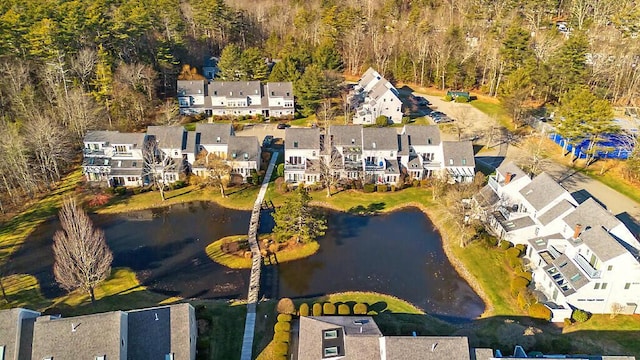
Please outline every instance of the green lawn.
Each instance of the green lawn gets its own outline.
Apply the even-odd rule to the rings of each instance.
[[[503,106],[499,103],[497,103],[479,100],[474,100],[469,103],[479,110],[488,115],[495,118],[501,125],[511,131],[515,130],[513,123],[510,118],[507,114]]]
[[[215,360],[238,359],[241,353],[245,319],[246,315],[246,305],[238,303],[231,304],[226,301],[214,300],[212,301],[195,301],[190,303],[196,308],[196,317],[198,321],[199,332],[197,342],[197,360]]]
[[[220,193],[219,189],[212,187],[206,187],[202,188],[197,185],[191,185],[180,189],[172,190],[165,192],[166,201],[162,201],[159,192],[153,191],[143,193],[135,195],[130,195],[114,196],[108,205],[96,209],[95,213],[117,213],[133,211],[166,206],[178,203],[182,203],[196,201],[213,201],[223,206],[235,209],[248,210],[252,208],[258,193],[259,187],[247,185],[231,187],[226,190],[227,197],[223,198]]]
[[[640,203],[640,188],[636,186],[625,181],[622,181],[621,178],[611,173],[607,172],[601,175],[597,165],[593,165],[589,168],[580,170],[584,173],[595,180],[600,182],[628,197],[638,203]]]

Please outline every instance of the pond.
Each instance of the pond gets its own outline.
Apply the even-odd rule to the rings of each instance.
[[[366,217],[330,211],[325,211],[329,229],[326,235],[320,239],[320,251],[309,258],[264,268],[261,292],[267,297],[304,297],[344,291],[375,291],[392,295],[413,303],[430,313],[449,318],[469,319],[480,315],[484,309],[483,302],[457,273],[445,256],[439,234],[425,215],[417,209],[409,208],[388,214]],[[117,215],[93,215],[94,223],[105,231],[107,241],[114,254],[113,267],[129,267],[136,272],[141,282],[151,290],[168,295],[189,298],[246,298],[249,270],[232,270],[211,261],[204,252],[209,242],[225,236],[246,233],[251,213],[221,207],[213,203],[196,202],[163,208]],[[39,227],[10,261],[10,273],[29,273],[37,277],[45,296],[52,297],[64,293],[56,284],[52,272],[53,257],[51,247],[53,233],[60,227],[58,221],[50,221]],[[268,213],[263,213],[260,232],[268,232],[274,226]]]

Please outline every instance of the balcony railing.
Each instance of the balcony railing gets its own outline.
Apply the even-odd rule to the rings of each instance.
[[[552,255],[554,259],[556,259],[562,255],[561,253],[552,246],[548,246],[548,252]]]
[[[285,164],[285,170],[305,170],[306,167],[305,164]]]
[[[381,171],[385,169],[384,166],[377,165],[371,164],[366,164],[365,167],[365,171]]]
[[[133,157],[133,153],[129,152],[114,152],[113,155],[113,157]]]
[[[497,192],[500,187],[499,183],[498,182],[495,177],[496,176],[491,175],[490,177],[489,175],[488,183],[491,188],[496,192]]]
[[[424,168],[427,169],[440,168],[441,166],[441,162],[437,161],[424,160]]]
[[[83,149],[83,153],[86,157],[87,155],[91,156],[93,155],[98,156],[105,155],[105,151],[102,149],[93,149],[85,148]]]
[[[594,268],[593,267],[582,255],[578,254],[573,258],[573,259],[588,276],[593,279],[597,279],[601,278],[602,271]]]

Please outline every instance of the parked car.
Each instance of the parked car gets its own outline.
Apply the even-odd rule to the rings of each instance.
[[[274,138],[272,135],[266,135],[263,141],[263,147],[270,147],[272,145]]]
[[[285,129],[291,125],[289,125],[284,123],[280,123],[277,125],[277,129]]]
[[[427,115],[434,120],[435,120],[444,116],[447,116],[443,113],[438,111],[433,111]]]

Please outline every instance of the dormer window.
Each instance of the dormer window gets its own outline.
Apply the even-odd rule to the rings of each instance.
[[[220,143],[221,139],[219,136],[216,138],[216,142],[219,143]]]
[[[430,146],[432,144],[432,140],[433,139],[429,138],[428,137],[427,142]]]
[[[241,95],[242,97],[243,93],[242,90],[241,92],[240,90],[239,95]]]
[[[236,153],[232,153],[232,158],[234,158],[234,160],[237,156],[237,154]]]
[[[273,91],[271,91],[271,96],[275,96],[275,92]]]
[[[466,165],[466,159],[462,159],[461,161],[463,166]]]
[[[355,140],[353,137],[351,140],[351,144],[354,145],[355,144]]]
[[[231,90],[230,92],[230,96],[233,96],[233,92]]]
[[[244,153],[244,160],[248,160],[249,158],[249,154],[248,153]]]
[[[449,159],[449,165],[454,165],[454,160],[453,159]]]
[[[372,144],[372,148],[375,149],[376,147],[376,142],[373,142]]]
[[[217,95],[217,91],[218,90],[214,91],[214,95]]]
[[[289,97],[290,95],[290,93],[288,92],[286,92],[286,96]]]
[[[298,148],[299,143],[296,141],[294,141],[294,148]]]

